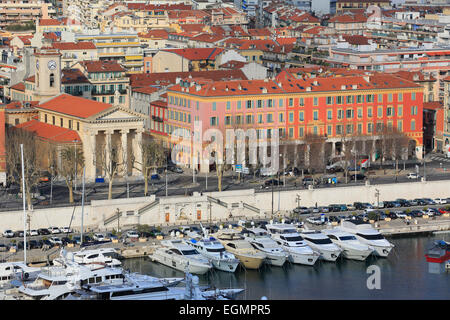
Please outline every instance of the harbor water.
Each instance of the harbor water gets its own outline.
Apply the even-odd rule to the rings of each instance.
[[[238,299],[251,299],[258,300],[263,296],[275,300],[290,300],[311,299],[315,300],[334,299],[370,300],[375,299],[403,299],[407,300],[421,299],[446,300],[450,299],[450,273],[433,274],[428,272],[428,266],[424,256],[432,241],[437,240],[450,240],[450,233],[424,237],[415,237],[387,239],[396,246],[387,259],[371,257],[364,262],[342,259],[334,263],[328,262],[320,262],[312,267],[290,264],[286,264],[282,267],[267,266],[259,270],[244,270],[240,267],[234,274],[215,270],[205,275],[199,276],[201,285],[211,285],[221,288],[245,288],[245,292],[240,295]],[[132,271],[159,277],[183,277],[184,273],[151,261],[147,258],[124,260],[124,268]],[[379,288],[369,289],[367,283],[373,273],[367,270],[372,264],[380,267]]]

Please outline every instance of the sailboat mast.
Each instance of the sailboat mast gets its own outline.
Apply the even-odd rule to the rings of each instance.
[[[24,226],[23,230],[24,238],[24,263],[26,264],[27,259],[26,230],[26,207],[25,188],[25,182],[24,163],[23,148],[23,144],[20,144],[21,152],[21,156],[22,176],[22,188],[23,208],[23,220]]]
[[[84,210],[84,206],[85,188],[85,167],[83,167],[83,172],[82,189],[82,206],[81,223],[81,239],[80,248],[83,244],[83,226]]]

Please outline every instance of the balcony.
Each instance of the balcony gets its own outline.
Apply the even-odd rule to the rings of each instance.
[[[116,91],[116,90],[102,90],[104,91],[91,90],[91,94],[94,95],[114,95]],[[125,89],[120,89],[122,90],[117,90],[120,94],[126,94],[127,92],[127,90]]]

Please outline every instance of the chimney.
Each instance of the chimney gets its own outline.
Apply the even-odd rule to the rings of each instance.
[[[306,87],[306,91],[309,92],[311,91],[311,87]]]
[[[353,84],[352,87],[352,89],[357,89],[357,85],[355,84]]]
[[[419,81],[419,76],[417,73],[413,75],[413,81]]]
[[[363,77],[366,82],[370,82],[370,77],[369,76],[365,76]]]
[[[262,87],[262,93],[265,94],[267,93],[267,88],[266,87]]]
[[[200,91],[201,89],[201,85],[200,84],[196,84],[196,91]]]
[[[318,81],[316,80],[314,80],[313,83],[314,86],[317,86],[318,85]]]
[[[346,85],[341,85],[341,90],[346,90]]]
[[[180,77],[176,77],[176,84],[179,84],[181,80],[181,78]]]

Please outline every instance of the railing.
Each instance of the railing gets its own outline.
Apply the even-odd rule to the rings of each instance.
[[[207,195],[207,200],[211,202],[213,202],[217,204],[226,208],[228,208],[228,204],[227,203],[215,198],[208,196]]]
[[[110,224],[111,223],[118,219],[118,213],[114,213],[113,215],[109,217],[104,220],[104,225]]]
[[[259,214],[261,211],[261,210],[253,206],[246,203],[243,203],[243,207]]]

